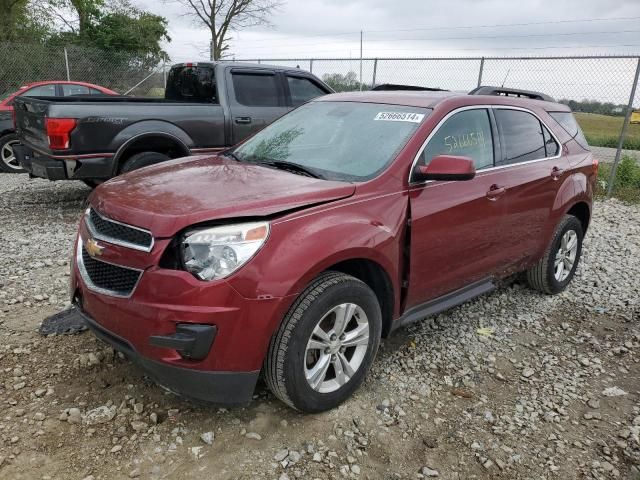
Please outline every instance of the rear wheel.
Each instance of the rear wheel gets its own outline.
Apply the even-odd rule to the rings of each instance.
[[[14,152],[14,147],[20,143],[18,136],[13,133],[9,133],[0,137],[0,171],[8,173],[24,173],[25,171],[18,162]]]
[[[287,314],[280,328],[272,339],[265,365],[266,382],[272,392],[281,400],[295,409],[311,413],[324,411],[336,407],[348,398],[362,383],[378,349],[381,332],[381,313],[379,304],[374,292],[363,282],[351,276],[335,272],[328,272],[320,276],[303,292]]]
[[[562,292],[568,285],[574,276],[581,256],[583,233],[581,222],[575,217],[570,215],[565,215],[556,229],[552,241],[541,260],[527,272],[528,283],[533,288],[547,294],[556,294]]]
[[[167,155],[157,152],[142,152],[134,155],[127,159],[120,168],[120,173],[126,173],[134,170],[166,161],[170,159]]]

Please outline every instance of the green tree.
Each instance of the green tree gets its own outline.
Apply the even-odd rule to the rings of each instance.
[[[321,77],[325,83],[333,88],[337,92],[357,91],[361,89],[357,74],[350,70],[347,74],[333,73],[335,74],[325,74]],[[370,90],[369,86],[362,84],[362,90]]]

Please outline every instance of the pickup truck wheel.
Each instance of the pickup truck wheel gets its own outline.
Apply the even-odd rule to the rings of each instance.
[[[363,282],[351,276],[336,272],[329,272],[321,275],[308,286],[292,306],[271,341],[265,364],[266,383],[275,396],[290,406],[298,410],[311,413],[324,411],[336,407],[348,398],[362,383],[376,354],[380,342],[382,321],[380,305],[374,292]]]
[[[552,241],[541,260],[527,272],[528,283],[533,288],[547,294],[556,294],[562,292],[568,285],[574,276],[581,255],[583,236],[582,225],[576,217],[565,214],[555,231]]]
[[[86,185],[92,189],[96,188],[99,185],[103,183],[103,181],[101,180],[82,180],[85,185]]]
[[[14,146],[20,143],[18,136],[13,133],[9,133],[0,137],[0,171],[7,173],[24,173],[25,171],[18,162],[13,149]]]
[[[134,155],[127,159],[120,168],[120,174],[139,169],[140,168],[152,165],[166,161],[170,159],[167,155],[157,152],[142,152]]]

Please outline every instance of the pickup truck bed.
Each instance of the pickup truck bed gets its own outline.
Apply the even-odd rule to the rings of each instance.
[[[286,68],[238,63],[201,63],[197,64],[180,64],[173,67],[168,79],[165,99],[118,96],[112,97],[36,97],[15,99],[16,126],[22,145],[15,149],[20,164],[33,176],[52,180],[79,179],[93,185],[126,171],[173,158],[218,151],[238,143],[305,101],[332,90],[308,72]]]

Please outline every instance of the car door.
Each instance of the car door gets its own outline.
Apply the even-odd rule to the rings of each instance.
[[[497,160],[499,180],[507,189],[506,201],[507,209],[503,224],[502,249],[505,254],[502,276],[522,270],[528,261],[540,251],[543,241],[548,237],[547,233],[548,223],[557,194],[569,169],[566,158],[562,157],[560,144],[545,124],[532,111],[511,107],[493,107],[502,146],[502,157]]]
[[[285,77],[285,92],[287,96],[290,109],[295,108],[313,99],[330,93],[328,90],[314,80],[302,74],[286,72]]]
[[[232,141],[234,145],[260,130],[287,112],[288,108],[286,104],[282,76],[275,70],[251,68],[234,68],[227,71],[227,82],[232,125]]]
[[[443,154],[471,157],[474,161],[477,173],[474,179],[466,181],[431,181],[423,183],[411,183],[409,190],[411,223],[410,228],[410,247],[409,282],[406,308],[410,308],[480,280],[492,276],[500,263],[500,253],[497,248],[502,222],[506,209],[500,177],[494,170],[494,161],[500,150],[495,124],[489,108],[480,107],[466,107],[448,114],[431,133],[418,157],[418,164],[427,164],[436,155]]]

